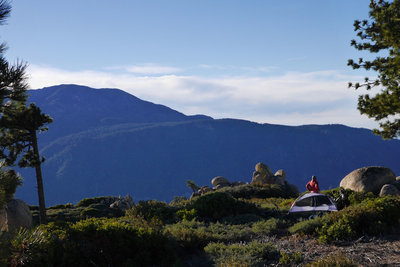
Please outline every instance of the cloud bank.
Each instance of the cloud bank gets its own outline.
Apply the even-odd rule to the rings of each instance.
[[[95,71],[69,71],[45,66],[31,65],[28,69],[31,88],[37,89],[58,84],[78,84],[98,88],[119,88],[144,100],[168,106],[186,114],[203,114],[218,118],[233,118],[244,119],[261,123],[268,123],[288,125],[319,124],[333,124],[337,123],[355,127],[373,128],[378,124],[365,116],[361,116],[356,108],[358,92],[347,88],[347,81],[361,80],[360,77],[348,76],[338,71],[323,71],[303,73],[293,72],[272,76],[243,76],[213,77],[193,75],[177,75],[182,70],[178,68],[153,65],[145,65],[113,68],[113,70]]]

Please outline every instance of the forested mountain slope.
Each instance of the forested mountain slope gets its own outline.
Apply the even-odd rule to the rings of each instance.
[[[34,102],[54,118],[54,123],[49,126],[49,131],[39,137],[41,152],[47,159],[43,166],[46,200],[48,205],[77,201],[85,197],[131,194],[135,200],[146,199],[170,200],[176,195],[187,195],[191,192],[184,183],[189,179],[200,185],[210,185],[211,178],[221,175],[232,181],[250,182],[256,162],[263,162],[270,166],[273,172],[284,169],[290,182],[299,186],[301,191],[312,174],[319,178],[321,188],[337,187],[344,176],[354,169],[371,165],[382,165],[390,168],[400,176],[400,140],[385,141],[372,134],[370,130],[346,127],[342,125],[307,125],[298,127],[255,123],[243,120],[227,119],[215,120],[204,115],[188,116],[164,106],[143,101],[122,91],[114,89],[95,89],[73,85],[62,85],[31,91],[30,101]],[[20,170],[24,178],[24,185],[18,189],[17,196],[31,203],[36,203],[34,170]]]

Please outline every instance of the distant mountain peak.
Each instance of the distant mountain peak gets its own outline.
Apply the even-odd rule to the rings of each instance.
[[[63,124],[62,128],[70,133],[77,132],[92,127],[111,125],[121,123],[146,123],[183,121],[211,119],[211,117],[200,115],[189,116],[165,106],[142,100],[133,95],[119,89],[112,89],[106,88],[96,89],[86,86],[71,84],[63,84],[35,90],[29,90],[30,101],[36,103],[44,112],[49,114],[54,120],[54,124]]]

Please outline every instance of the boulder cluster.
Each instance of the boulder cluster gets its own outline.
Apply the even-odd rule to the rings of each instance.
[[[255,167],[255,171],[253,173],[252,182],[251,180],[251,185],[266,185],[271,184],[284,185],[290,187],[291,192],[299,192],[299,189],[294,185],[289,183],[286,178],[286,174],[284,170],[282,169],[276,171],[274,175],[270,168],[266,164],[262,163],[257,163]]]
[[[284,170],[278,170],[274,175],[270,168],[266,164],[262,163],[257,163],[255,166],[255,172],[254,170],[253,175],[250,185],[256,185],[261,186],[271,184],[275,184],[284,186],[288,186],[292,192],[299,192],[297,186],[288,183],[286,179],[286,174]],[[214,191],[224,187],[232,187],[241,185],[249,183],[238,181],[231,183],[227,178],[220,176],[212,178],[211,183],[213,187],[208,186],[204,186],[200,187],[197,191],[192,194],[191,198],[195,196],[199,196],[211,191]]]
[[[370,167],[365,167],[354,170],[343,178],[340,183],[340,187],[342,187],[345,189],[350,189],[354,191],[360,192],[362,191],[367,192],[371,192],[380,196],[393,195],[400,195],[400,177],[396,177],[393,171],[388,168],[384,167],[376,166],[368,166]]]
[[[218,177],[214,177],[211,181],[211,185],[212,183],[213,187],[207,186],[203,186],[198,189],[197,192],[193,192],[191,198],[196,196],[200,196],[206,193],[217,190],[224,187],[232,187],[245,184],[247,183],[243,182],[233,182],[231,183],[227,178],[220,176],[216,176]]]

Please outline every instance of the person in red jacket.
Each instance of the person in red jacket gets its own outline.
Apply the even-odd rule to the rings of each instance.
[[[312,176],[312,177],[311,181],[308,182],[306,186],[307,190],[311,192],[312,193],[319,193],[320,191],[317,179],[316,180],[316,176]]]

